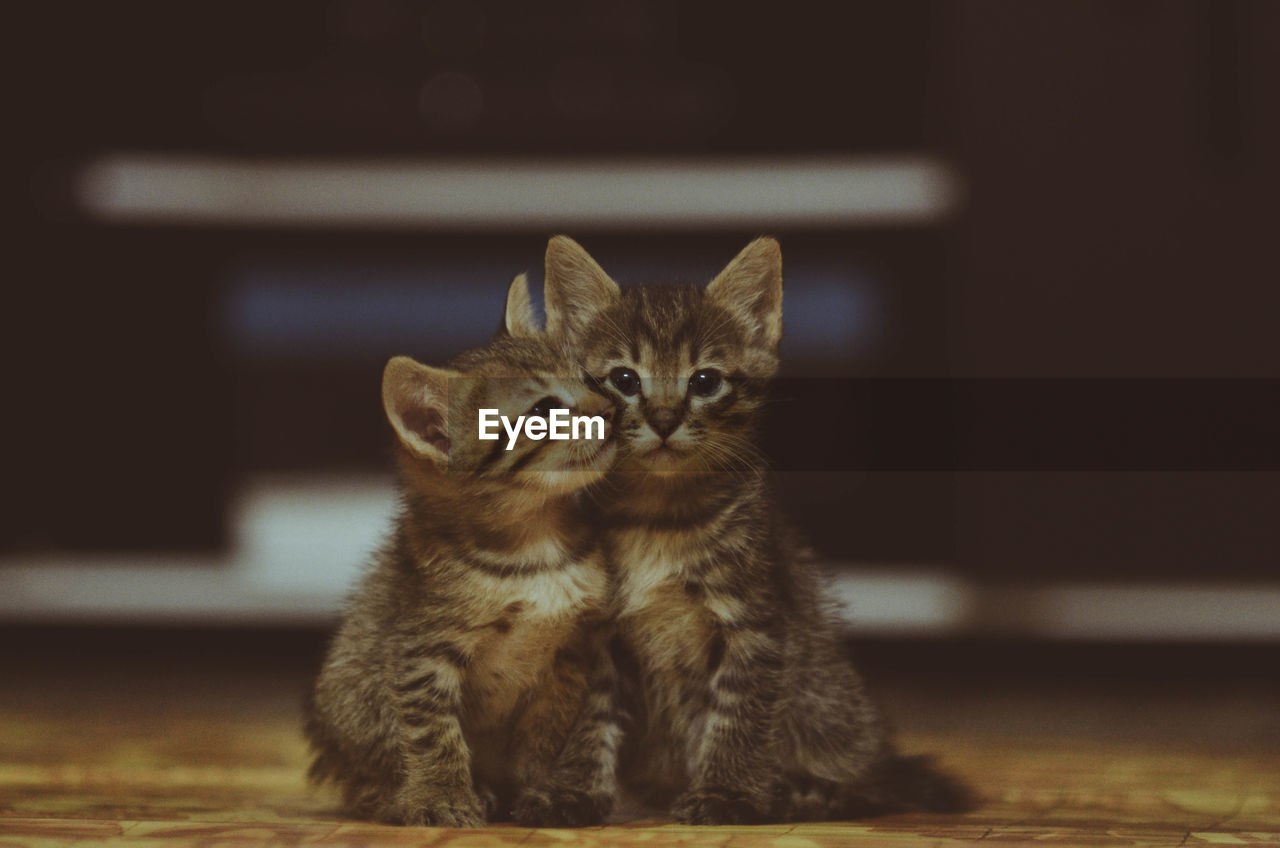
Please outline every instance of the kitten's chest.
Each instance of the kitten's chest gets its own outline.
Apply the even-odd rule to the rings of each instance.
[[[664,538],[661,534],[633,535],[617,540],[614,547],[618,587],[615,601],[620,629],[632,652],[650,673],[680,672],[685,674],[706,667],[706,656],[717,633],[718,625],[700,585],[690,574],[690,566],[706,556],[704,549],[692,541]]]
[[[464,679],[464,696],[474,713],[497,722],[509,715],[524,692],[538,684],[548,672],[558,651],[581,636],[585,626],[604,612],[608,599],[608,581],[603,569],[593,563],[580,563],[534,575],[477,578],[477,590],[487,599],[485,616],[472,633],[470,656]]]

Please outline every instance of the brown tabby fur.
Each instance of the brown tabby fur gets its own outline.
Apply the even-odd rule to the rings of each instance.
[[[522,439],[508,452],[505,434],[496,442],[477,439],[477,409],[492,406],[513,419],[550,394],[576,414],[612,416],[609,402],[585,388],[534,326],[523,276],[509,292],[506,332],[485,348],[462,355],[447,370],[425,367],[401,356],[389,362],[384,377],[384,405],[398,437],[403,499],[395,529],[350,602],[315,685],[306,729],[315,753],[311,777],[337,783],[350,814],[395,823],[471,827],[512,810],[524,824],[555,825],[597,823],[612,805],[618,732],[614,706],[614,680],[604,633],[610,590],[604,559],[580,505],[579,490],[601,477],[613,460],[613,443]]]
[[[617,627],[640,691],[633,709],[639,721],[624,755],[624,777],[655,801],[668,802],[678,820],[700,824],[839,818],[905,808],[960,809],[966,802],[964,788],[920,759],[899,756],[843,649],[816,570],[774,505],[752,437],[777,360],[782,300],[781,255],[775,240],[751,242],[708,287],[646,286],[621,290],[579,245],[559,236],[548,247],[546,273],[547,328],[620,405],[618,464],[601,496],[605,546],[617,575]],[[715,369],[724,382],[704,398],[689,387],[699,369]],[[609,376],[629,368],[640,378],[640,389],[629,397]]]

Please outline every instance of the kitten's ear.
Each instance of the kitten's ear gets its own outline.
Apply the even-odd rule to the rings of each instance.
[[[413,455],[440,464],[448,461],[450,445],[448,422],[448,381],[462,375],[443,369],[433,368],[419,363],[406,356],[396,356],[388,362],[383,372],[382,393],[384,409],[401,442]]]
[[[552,237],[548,244],[545,262],[545,302],[547,318],[547,331],[555,336],[566,335],[573,336],[580,332],[595,315],[618,300],[620,293],[619,287],[581,246],[565,235]]]
[[[754,343],[770,349],[776,348],[781,337],[782,327],[782,262],[779,244],[774,238],[761,237],[748,244],[708,285],[706,291],[707,296],[738,319],[748,330]]]
[[[533,337],[541,335],[542,331],[533,310],[526,275],[522,273],[512,281],[507,294],[503,326],[507,334],[513,337]]]

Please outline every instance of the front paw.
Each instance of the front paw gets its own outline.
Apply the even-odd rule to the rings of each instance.
[[[770,804],[768,799],[757,799],[742,791],[723,787],[712,787],[706,789],[689,791],[678,797],[672,805],[671,813],[681,823],[703,825],[749,824],[763,822],[766,818]]]
[[[483,804],[471,789],[450,788],[424,791],[415,801],[401,804],[403,823],[407,825],[461,828],[482,827],[486,822]]]
[[[566,785],[556,785],[525,790],[517,801],[514,816],[519,825],[537,827],[576,827],[600,824],[611,809],[613,800],[607,793],[589,791]]]
[[[495,791],[488,785],[482,782],[476,782],[473,787],[481,806],[485,820],[490,821],[499,818],[502,811],[500,799]]]

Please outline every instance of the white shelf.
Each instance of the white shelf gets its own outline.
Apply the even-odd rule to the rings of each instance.
[[[93,218],[113,223],[198,226],[413,229],[432,228],[523,228],[544,231],[643,228],[688,229],[715,227],[748,228],[768,232],[787,227],[931,224],[947,217],[958,204],[959,182],[953,170],[937,158],[922,156],[720,159],[498,159],[478,161],[241,159],[121,152],[87,162],[74,185],[77,204]]]

